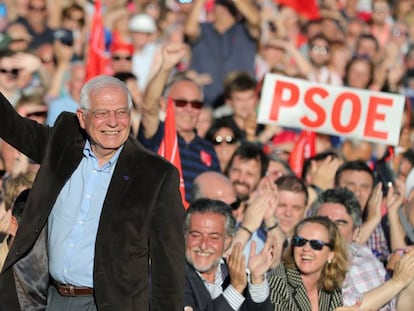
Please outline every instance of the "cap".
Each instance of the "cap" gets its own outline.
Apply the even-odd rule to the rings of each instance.
[[[116,52],[125,52],[131,55],[133,54],[134,50],[133,46],[131,43],[119,41],[113,41],[110,48],[111,54],[115,53]]]
[[[150,16],[146,14],[138,14],[136,15],[135,15],[130,19],[128,27],[129,31],[134,32],[138,32],[151,33],[155,32],[157,28],[154,19]]]

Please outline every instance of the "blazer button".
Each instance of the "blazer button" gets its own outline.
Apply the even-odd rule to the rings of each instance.
[[[15,255],[17,258],[20,254],[20,251],[16,251]]]
[[[35,229],[35,232],[36,234],[39,233],[39,229]]]

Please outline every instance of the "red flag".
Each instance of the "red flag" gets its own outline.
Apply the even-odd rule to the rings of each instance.
[[[89,39],[88,49],[87,54],[86,75],[85,80],[87,81],[92,78],[98,75],[105,74],[109,74],[108,67],[109,69],[109,56],[105,49],[105,32],[103,23],[103,19],[101,13],[101,0],[95,0],[95,5],[91,23],[91,29]]]
[[[298,14],[309,20],[320,19],[319,8],[316,0],[273,0],[276,2],[280,5],[285,5],[290,7],[295,10]]]
[[[185,198],[185,192],[184,181],[183,177],[180,157],[177,134],[175,125],[174,108],[174,104],[170,96],[168,99],[165,122],[164,137],[162,141],[158,150],[158,154],[163,157],[169,161],[177,168],[179,172],[180,182],[180,190],[183,203],[184,207],[187,209],[189,205]]]
[[[303,166],[305,159],[306,159],[315,155],[315,147],[316,133],[309,131],[302,131],[297,140],[291,152],[289,159],[289,164],[291,168],[296,175],[296,176],[301,177]]]

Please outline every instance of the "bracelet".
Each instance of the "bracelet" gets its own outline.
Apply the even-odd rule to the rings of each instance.
[[[311,184],[310,187],[316,192],[318,196],[321,195],[321,194],[323,191],[320,187],[313,184]]]
[[[267,232],[272,230],[278,227],[278,226],[279,225],[277,221],[274,225],[267,228],[265,226],[265,231],[267,231]]]
[[[245,230],[248,234],[249,232],[249,236],[251,236],[248,238],[251,238],[253,234],[254,233],[247,228],[241,224],[240,223],[239,228]]]

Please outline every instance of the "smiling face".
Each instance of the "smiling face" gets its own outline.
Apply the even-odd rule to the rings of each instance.
[[[178,133],[183,136],[193,133],[196,126],[201,109],[193,108],[189,103],[183,107],[179,107],[175,106],[174,115],[175,113],[176,128]],[[184,80],[174,83],[172,87],[169,94],[172,99],[177,99],[191,101],[195,100],[199,101],[203,98],[197,85],[191,81]]]
[[[196,270],[202,274],[210,275],[214,275],[225,250],[227,249],[231,241],[231,237],[227,236],[225,228],[225,217],[220,214],[207,212],[209,213],[194,213],[191,217],[188,230],[186,234],[186,259]]]
[[[325,265],[328,261],[333,259],[334,254],[328,246],[323,246],[322,250],[316,250],[312,249],[308,241],[305,245],[301,246],[294,247],[294,259],[297,267],[302,275],[309,276],[314,276],[319,277]],[[320,240],[326,242],[330,242],[329,234],[326,228],[322,225],[318,223],[307,222],[300,228],[297,235],[304,238],[308,240]]]
[[[117,118],[114,111],[121,109],[128,109],[128,98],[126,93],[118,86],[108,86],[90,94],[90,106],[89,110],[85,109],[78,109],[77,114],[81,127],[87,131],[92,147],[93,151],[100,162],[109,160],[124,143],[128,137],[130,129],[130,117],[122,118]],[[100,119],[96,116],[96,112],[106,110],[110,110],[109,116],[105,119]]]
[[[260,180],[261,176],[261,164],[259,160],[253,159],[242,159],[239,155],[235,156],[229,169],[228,176],[235,188],[237,195],[239,199],[243,200],[247,199],[250,195],[256,188]]]

